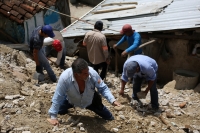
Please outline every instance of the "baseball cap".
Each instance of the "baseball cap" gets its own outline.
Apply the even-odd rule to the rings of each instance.
[[[126,33],[127,32],[133,31],[132,26],[130,24],[126,24],[121,28],[123,29],[119,32],[122,34]]]
[[[129,61],[131,62],[127,62],[125,66],[126,74],[128,77],[133,77],[135,73],[138,66],[138,63],[134,61]]]
[[[53,30],[51,26],[49,25],[44,25],[42,28],[42,32],[43,32],[48,35],[48,36],[52,38],[55,37],[55,33],[54,35]]]
[[[62,46],[60,40],[56,39],[55,39],[52,44],[52,45],[57,52],[61,51],[62,50]]]

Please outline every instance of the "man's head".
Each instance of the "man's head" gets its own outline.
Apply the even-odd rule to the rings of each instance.
[[[125,34],[127,36],[131,36],[134,32],[134,30],[133,30],[131,25],[130,24],[126,24],[121,28],[123,29],[119,32],[122,34]]]
[[[52,45],[57,52],[60,52],[62,49],[62,45],[60,41],[61,40],[55,39],[52,44]]]
[[[51,26],[49,25],[45,25],[41,28],[41,32],[47,36],[44,37],[51,37],[51,38],[55,37],[55,33],[54,35],[53,30]]]
[[[101,21],[96,21],[95,26],[94,24],[94,29],[96,29],[100,31],[104,30],[103,29],[103,22]]]
[[[140,68],[137,62],[133,61],[129,61],[131,62],[127,62],[125,65],[125,68],[123,68],[127,71],[125,72],[128,77],[133,77],[133,75],[137,72],[139,72]]]
[[[72,64],[72,70],[74,74],[75,78],[81,79],[82,80],[86,80],[87,79],[89,75],[89,71],[88,64],[84,59],[80,58],[76,59]]]

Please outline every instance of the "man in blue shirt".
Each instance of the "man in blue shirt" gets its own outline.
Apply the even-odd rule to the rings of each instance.
[[[72,67],[67,69],[62,73],[60,77],[57,85],[56,90],[52,99],[52,105],[49,111],[50,118],[46,120],[48,120],[52,125],[58,125],[59,123],[57,119],[57,114],[66,114],[69,108],[76,107],[85,108],[90,110],[94,112],[106,120],[112,120],[114,119],[111,113],[102,103],[101,97],[99,93],[106,98],[108,102],[115,106],[120,106],[120,102],[119,104],[111,93],[108,87],[102,80],[98,74],[93,68],[89,67],[86,61],[80,58],[78,58],[72,63]],[[94,90],[97,88],[98,92]]]
[[[45,55],[43,48],[42,49],[44,38],[49,37],[53,38],[55,36],[53,32],[52,27],[49,25],[45,25],[43,26],[39,26],[33,30],[32,35],[31,33],[30,41],[29,45],[31,54],[33,54],[33,58],[36,63],[36,71],[41,74],[43,74],[43,70],[44,68],[47,72],[50,78],[53,82],[56,82],[57,80],[56,76],[53,71]]]
[[[128,81],[128,77],[133,77],[133,91],[132,98],[135,100],[139,101],[138,96],[137,98],[137,93],[141,91],[141,88],[142,80],[145,79],[148,81],[148,85],[145,91],[143,91],[143,92],[146,96],[150,89],[151,101],[151,105],[154,110],[156,110],[159,108],[158,97],[158,92],[156,86],[156,81],[157,77],[156,73],[158,69],[158,66],[155,60],[147,56],[143,55],[135,55],[128,58],[123,67],[123,71],[121,79],[121,86],[120,95],[123,95],[125,86]]]
[[[124,34],[124,35],[118,43],[113,45],[113,48],[117,48],[116,47],[122,44],[126,41],[128,41],[128,48],[122,52],[121,56],[124,57],[129,54],[131,55],[142,54],[142,49],[137,49],[139,50],[135,51],[134,50],[141,45],[141,37],[139,33],[133,30],[131,25],[130,24],[126,24],[121,28],[123,29],[119,32],[122,34]]]

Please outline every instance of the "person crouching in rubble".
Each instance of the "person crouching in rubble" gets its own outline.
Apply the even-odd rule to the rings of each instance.
[[[137,95],[139,91],[140,93],[141,91],[141,86],[143,79],[146,79],[148,81],[148,85],[145,91],[142,91],[146,98],[146,96],[150,89],[151,101],[151,107],[150,109],[155,112],[158,111],[159,107],[158,98],[158,92],[156,87],[157,75],[156,73],[158,69],[158,66],[155,60],[147,56],[143,55],[134,55],[127,59],[125,63],[124,63],[122,76],[121,79],[121,89],[119,93],[120,95],[124,95],[124,89],[129,77],[133,77],[133,90],[132,99],[133,97],[132,104],[134,105],[137,103],[141,105],[143,105],[142,104]]]
[[[59,40],[60,39],[53,39],[56,38],[61,38],[56,36],[58,36],[56,33],[54,38],[50,38],[50,37],[44,39],[44,45],[52,45],[53,48],[58,52],[57,55],[57,59],[54,63],[55,65],[60,67],[60,68],[65,70],[66,69],[65,64],[65,57],[66,53],[65,44],[63,39]]]
[[[57,80],[57,78],[52,69],[47,58],[46,59],[45,53],[42,47],[43,47],[43,44],[44,38],[49,37],[53,38],[55,35],[53,31],[51,26],[49,25],[45,25],[43,26],[39,26],[33,30],[32,34],[31,35],[29,45],[30,49],[30,53],[33,54],[33,58],[36,64],[36,69],[37,73],[43,74],[43,70],[44,68],[47,72],[52,82],[56,82]]]
[[[87,62],[83,59],[79,58],[72,63],[72,67],[65,70],[61,75],[58,82],[54,96],[53,94],[51,109],[50,107],[49,112],[50,118],[46,119],[53,125],[58,125],[59,123],[57,118],[57,114],[65,114],[67,113],[69,108],[77,107],[84,108],[88,109],[94,112],[101,117],[106,120],[113,120],[114,118],[110,111],[103,105],[100,94],[104,96],[108,101],[110,103],[115,106],[120,106],[120,103],[118,103],[112,94],[108,87],[102,80],[98,74],[93,68],[89,67]],[[98,92],[94,90],[96,86]]]

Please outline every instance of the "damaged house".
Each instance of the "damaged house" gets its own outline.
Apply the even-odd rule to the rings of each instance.
[[[135,0],[134,2],[129,0],[104,0],[95,7],[89,12],[83,16],[81,21],[76,21],[61,31],[63,37],[73,39],[75,43],[74,47],[78,46],[79,54],[83,58],[87,59],[87,53],[86,49],[82,45],[82,41],[86,32],[93,29],[94,25],[93,24],[98,20],[102,20],[104,24],[104,28],[103,32],[109,41],[108,45],[112,48],[112,45],[119,41],[122,36],[119,32],[124,24],[131,24],[134,29],[141,34],[142,40],[142,47],[144,54],[149,56],[155,59],[159,65],[158,74],[158,81],[164,83],[168,82],[172,80],[178,76],[183,76],[192,77],[190,83],[193,85],[184,87],[192,88],[197,85],[200,71],[200,66],[199,59],[200,61],[199,53],[192,53],[198,43],[200,43],[200,6],[198,6],[200,0],[164,0],[160,1],[154,0]],[[123,62],[127,59],[121,57],[118,52],[125,49],[127,44],[125,42],[117,51],[117,52],[111,49],[111,52],[113,57],[111,66],[113,70],[115,70],[116,75],[122,71]],[[183,79],[181,82],[184,84],[182,86],[186,85]]]
[[[29,40],[29,37],[34,28],[40,25],[48,24],[52,26],[55,30],[60,30],[69,25],[71,22],[70,18],[67,18],[57,13],[52,11],[53,10],[61,12],[70,15],[70,12],[68,0],[1,0],[0,3],[0,38],[1,42],[0,43],[6,44],[27,44]]]

